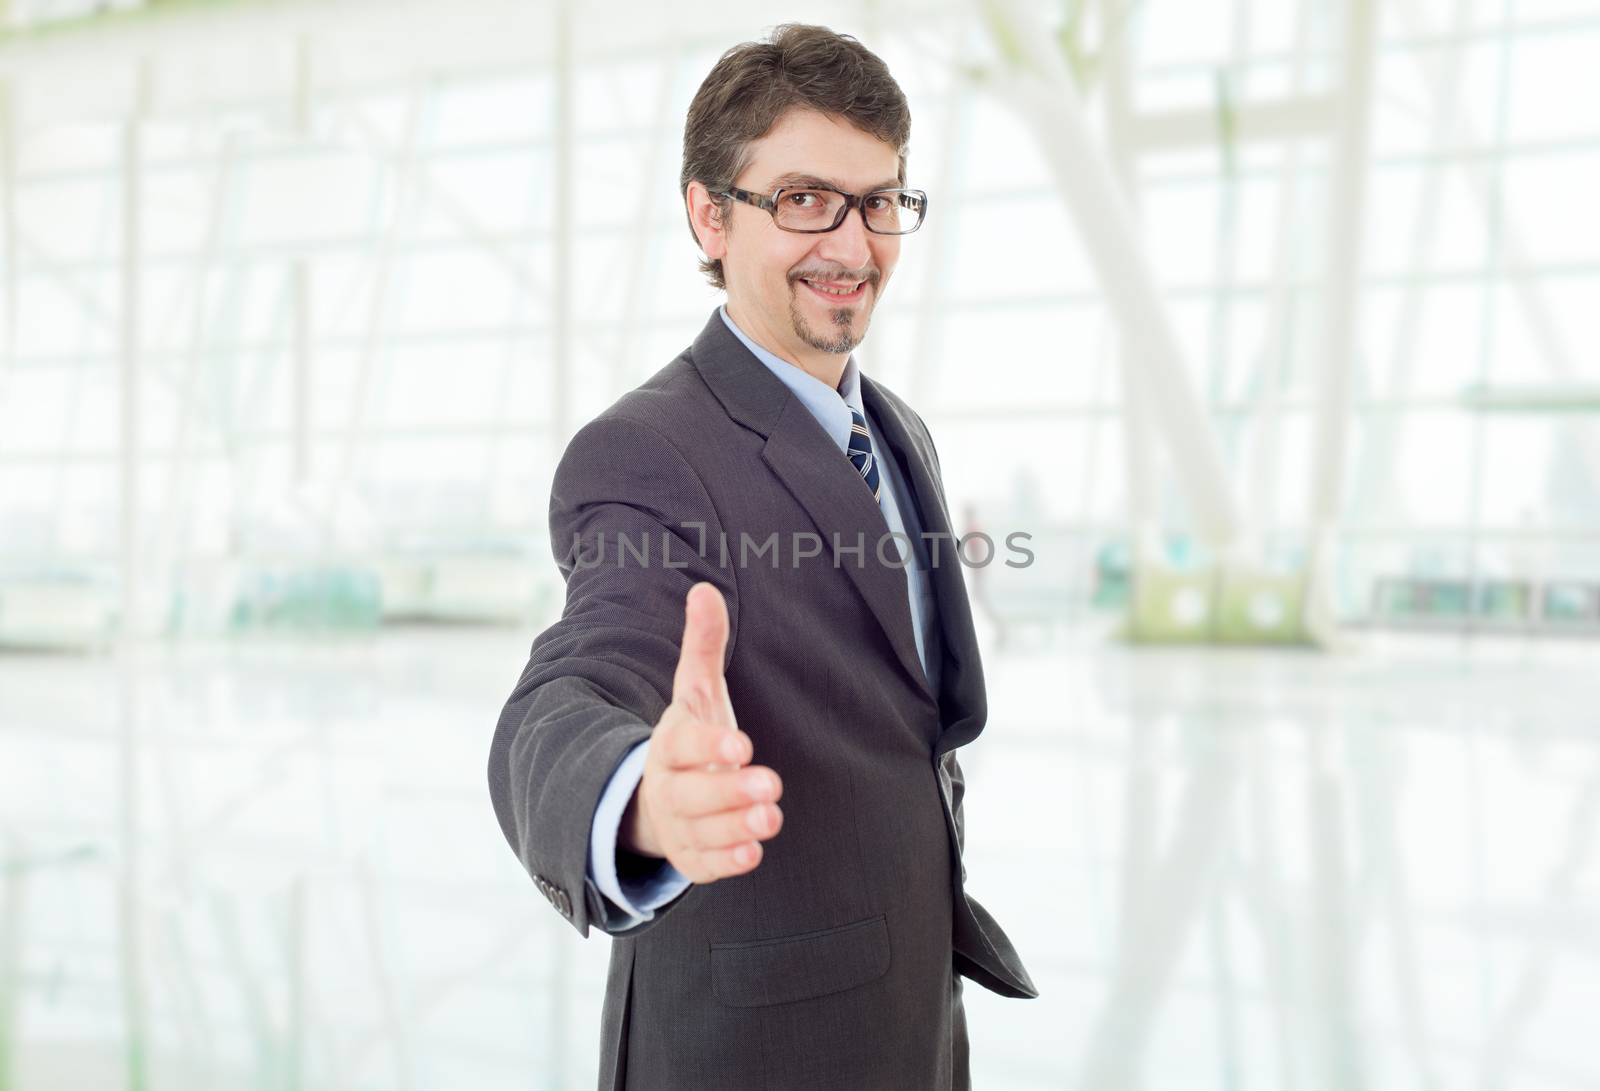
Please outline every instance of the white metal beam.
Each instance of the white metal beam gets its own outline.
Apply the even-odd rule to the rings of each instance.
[[[311,396],[312,336],[313,332],[311,259],[302,253],[291,260],[289,274],[290,278],[292,339],[290,426],[292,430],[291,480],[296,489],[308,486],[311,475],[311,426],[313,411]],[[291,106],[291,126],[300,142],[309,142],[312,130],[312,52],[310,35],[300,35],[295,44],[295,72],[294,95]]]
[[[153,79],[148,60],[139,65],[135,93],[122,127],[121,176],[120,367],[119,371],[120,527],[120,613],[117,641],[119,729],[119,800],[118,921],[120,982],[127,1084],[131,1089],[148,1087],[146,1049],[150,1041],[144,991],[142,883],[138,722],[139,699],[137,649],[145,630],[142,605],[140,461],[141,453],[141,349],[142,164],[143,132]]]
[[[1362,242],[1370,152],[1370,136],[1376,44],[1376,14],[1371,0],[1346,0],[1338,120],[1335,136],[1331,177],[1333,201],[1325,249],[1323,327],[1320,333],[1321,351],[1313,432],[1313,458],[1310,515],[1311,532],[1305,603],[1307,627],[1315,634],[1330,637],[1335,626],[1332,614],[1332,560],[1333,532],[1342,503],[1358,328]]]
[[[1182,352],[1155,275],[1110,169],[1096,148],[1076,84],[1053,44],[1053,37],[1017,0],[984,0],[991,30],[1014,68],[996,74],[988,85],[1017,109],[1018,116],[1034,130],[1122,332],[1126,366],[1137,374],[1134,381],[1150,392],[1151,412],[1160,426],[1201,540],[1219,552],[1230,552],[1241,537],[1242,514],[1228,477],[1216,435],[1182,361]]]
[[[17,181],[15,115],[10,82],[0,78],[0,267],[3,271],[3,280],[0,284],[0,396],[4,395],[4,386],[9,368],[14,365],[18,342],[17,327],[19,316],[18,293],[19,289],[16,188]]]
[[[1130,537],[1130,563],[1135,573],[1163,561],[1157,509],[1156,470],[1153,457],[1155,436],[1149,406],[1150,394],[1140,386],[1138,369],[1124,365],[1118,372],[1122,389],[1123,449]],[[1110,168],[1132,211],[1138,198],[1133,131],[1135,120],[1132,80],[1132,55],[1128,46],[1127,23],[1118,0],[1101,0],[1103,96]],[[1125,360],[1132,350],[1129,337],[1118,331],[1116,352]]]
[[[142,366],[141,330],[142,184],[141,155],[145,106],[149,99],[151,75],[148,65],[140,69],[138,91],[122,127],[120,175],[121,238],[119,276],[119,429],[120,621],[122,633],[129,638],[143,634],[139,623],[141,561],[140,552],[140,478]]]
[[[425,82],[413,90],[407,114],[402,147],[391,162],[394,197],[388,212],[389,218],[372,257],[372,285],[368,302],[363,342],[349,408],[347,429],[333,476],[328,481],[320,517],[324,545],[333,544],[343,506],[342,501],[351,482],[370,405],[373,372],[381,354],[401,235],[412,227],[411,216],[419,190],[417,164],[425,113],[431,108],[435,89]]]
[[[574,430],[569,378],[574,362],[573,354],[571,282],[573,278],[574,249],[572,228],[575,163],[574,134],[575,103],[572,13],[565,0],[558,5],[554,35],[555,63],[553,114],[553,194],[551,212],[553,237],[550,298],[552,330],[550,417],[553,426],[549,438],[552,467]]]
[[[656,104],[641,179],[635,201],[631,230],[633,245],[619,248],[623,287],[615,348],[612,352],[610,390],[625,390],[632,385],[630,368],[637,363],[635,356],[647,293],[656,280],[659,249],[654,233],[654,212],[659,206],[658,196],[650,183],[661,177],[674,143],[673,116],[677,106],[671,91],[679,63],[676,53],[668,52],[660,63],[654,100]],[[575,210],[568,206],[557,213],[569,220]]]
[[[1250,398],[1250,414],[1256,424],[1256,440],[1245,457],[1249,484],[1246,491],[1254,524],[1259,527],[1276,527],[1279,518],[1278,492],[1283,461],[1280,456],[1285,406],[1283,394],[1293,348],[1296,251],[1304,150],[1301,141],[1290,142],[1278,178],[1275,242],[1267,298],[1265,330],[1262,337],[1254,391]],[[1291,54],[1292,92],[1300,95],[1308,78],[1310,43],[1313,15],[1303,6],[1296,7]]]
[[[906,396],[913,405],[923,404],[930,385],[944,369],[946,296],[944,271],[954,266],[953,246],[958,210],[951,206],[945,213],[935,215],[920,233],[926,236],[920,244],[923,278],[912,340],[912,366],[906,378]],[[970,109],[969,95],[951,92],[944,103],[940,129],[939,157],[931,173],[931,192],[938,193],[954,207],[960,175],[960,152],[964,147]],[[963,66],[964,48],[969,38],[966,20],[951,20],[950,62],[959,70]],[[952,75],[952,86],[965,89],[965,82]]]
[[[181,376],[176,376],[176,431],[171,440],[173,456],[166,469],[165,514],[160,527],[160,546],[150,559],[155,561],[154,572],[146,571],[143,581],[167,597],[176,593],[191,520],[189,507],[200,462],[192,436],[201,426],[201,385],[209,360],[207,341],[210,327],[208,284],[217,272],[223,282],[240,276],[237,265],[227,260],[232,208],[239,188],[236,137],[224,136],[209,187],[209,205],[204,236],[190,273],[194,301]],[[231,427],[229,417],[220,404],[213,406],[218,418],[213,425],[227,441]]]

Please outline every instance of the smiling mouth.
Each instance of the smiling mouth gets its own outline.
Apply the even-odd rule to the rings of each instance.
[[[835,282],[819,282],[800,278],[801,282],[823,299],[842,302],[852,302],[862,297],[866,280],[842,284]]]

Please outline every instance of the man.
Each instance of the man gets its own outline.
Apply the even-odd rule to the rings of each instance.
[[[899,258],[900,236],[920,226],[928,198],[904,187],[910,111],[884,64],[855,40],[818,27],[790,26],[724,54],[695,95],[686,123],[681,187],[706,274],[728,297],[686,352],[577,432],[556,471],[550,506],[551,543],[568,586],[564,616],[535,640],[529,662],[500,718],[489,765],[491,793],[506,837],[555,909],[585,936],[592,924],[614,936],[603,1019],[601,1087],[621,1089],[956,1089],[970,1086],[960,975],[1010,997],[1038,995],[1008,938],[964,888],[961,771],[953,751],[978,735],[987,717],[981,667],[932,440],[915,411],[857,369],[853,356]]]

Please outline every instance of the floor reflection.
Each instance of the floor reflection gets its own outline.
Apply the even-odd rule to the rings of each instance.
[[[1370,640],[1354,654],[1131,649],[1085,635],[989,655],[991,716],[985,736],[965,752],[969,883],[1018,942],[1043,996],[1021,1003],[966,989],[978,1088],[1191,1089],[1586,1088],[1600,1085],[1589,1037],[1600,992],[1600,877],[1595,860],[1600,758],[1588,645],[1550,641]],[[143,653],[129,660],[0,657],[0,854],[0,1088],[557,1088],[592,1087],[607,941],[582,942],[540,900],[500,839],[482,780],[489,731],[532,637],[517,630],[390,631],[370,641],[235,644]]]

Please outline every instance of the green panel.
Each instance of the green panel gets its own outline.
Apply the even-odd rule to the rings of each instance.
[[[1213,567],[1176,572],[1159,566],[1143,566],[1135,572],[1127,636],[1136,643],[1311,644],[1304,622],[1304,575]]]
[[[1305,576],[1233,569],[1223,571],[1221,600],[1216,619],[1216,641],[1226,643],[1269,644],[1303,644],[1311,642],[1304,624]]]
[[[1181,571],[1146,565],[1135,568],[1133,579],[1133,592],[1128,631],[1129,638],[1136,642],[1167,643],[1199,643],[1210,641],[1215,598],[1213,573],[1210,569]]]

